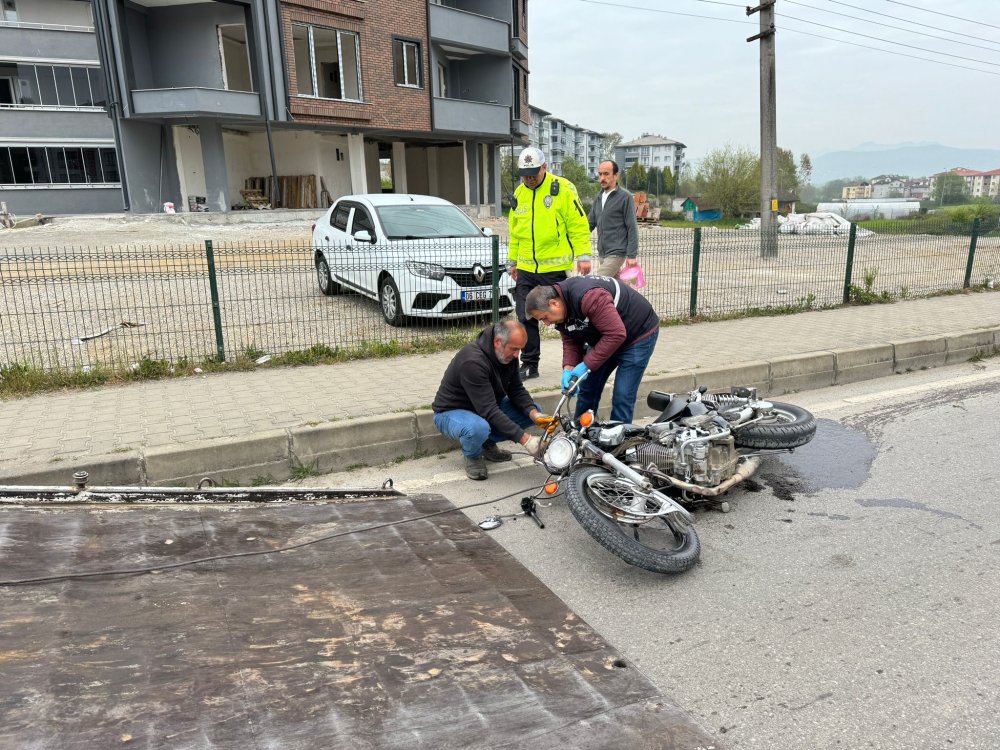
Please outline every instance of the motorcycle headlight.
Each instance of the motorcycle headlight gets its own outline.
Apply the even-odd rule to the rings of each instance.
[[[576,447],[570,439],[564,436],[558,436],[552,440],[545,452],[542,461],[548,471],[555,474],[560,473],[571,465],[576,455]]]
[[[437,264],[409,261],[405,264],[407,269],[411,274],[421,277],[437,280],[443,280],[445,276],[445,270],[443,266]]]

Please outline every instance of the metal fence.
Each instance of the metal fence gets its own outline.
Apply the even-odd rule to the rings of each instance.
[[[319,347],[325,351],[360,352],[392,343],[403,350],[418,342],[464,340],[513,306],[512,281],[504,271],[506,246],[494,239],[408,250],[372,245],[329,248],[322,254],[307,244],[282,243],[260,244],[208,242],[193,246],[22,248],[0,256],[0,368],[19,365],[51,371],[96,368],[135,368],[145,360],[174,363],[279,355]],[[900,300],[963,287],[992,288],[1000,279],[1000,230],[996,223],[923,221],[855,225],[847,234],[777,234],[777,255],[764,255],[759,230],[641,228],[639,254],[647,283],[642,291],[665,320],[827,307],[841,304]]]

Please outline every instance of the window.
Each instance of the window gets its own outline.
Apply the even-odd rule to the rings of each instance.
[[[376,234],[373,223],[367,212],[363,208],[356,207],[352,227],[352,234],[362,230],[368,231],[374,240]]]
[[[356,33],[341,30],[295,24],[293,28],[293,45],[297,82],[297,94],[332,99],[362,101],[359,39]]]
[[[3,0],[3,14],[0,20],[7,21],[18,21],[18,15],[16,7],[15,0]]]
[[[104,107],[106,98],[100,68],[23,64],[8,62],[0,62],[0,104],[52,107]]]
[[[115,149],[111,147],[61,147],[30,146],[26,147],[0,147],[0,185],[51,185],[68,184],[113,185],[119,183],[119,174]]]
[[[400,86],[405,86],[417,88],[421,87],[421,52],[419,43],[396,39],[393,43],[393,55],[395,83]]]
[[[348,220],[351,208],[348,204],[339,204],[334,212],[332,224],[336,229],[347,232]]]

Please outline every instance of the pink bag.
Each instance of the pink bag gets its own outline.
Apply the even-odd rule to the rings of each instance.
[[[627,266],[622,269],[619,274],[619,279],[636,289],[643,289],[646,285],[643,269],[641,265],[637,264],[633,266]]]

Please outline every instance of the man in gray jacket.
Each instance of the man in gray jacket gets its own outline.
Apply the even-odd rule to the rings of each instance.
[[[616,277],[624,265],[633,266],[637,264],[638,238],[638,226],[634,201],[631,193],[618,186],[619,167],[615,161],[607,160],[599,164],[598,176],[602,191],[594,200],[588,218],[591,231],[596,228],[598,233],[598,263],[594,275]],[[579,274],[589,274],[593,268],[590,261],[579,261],[578,266]]]

